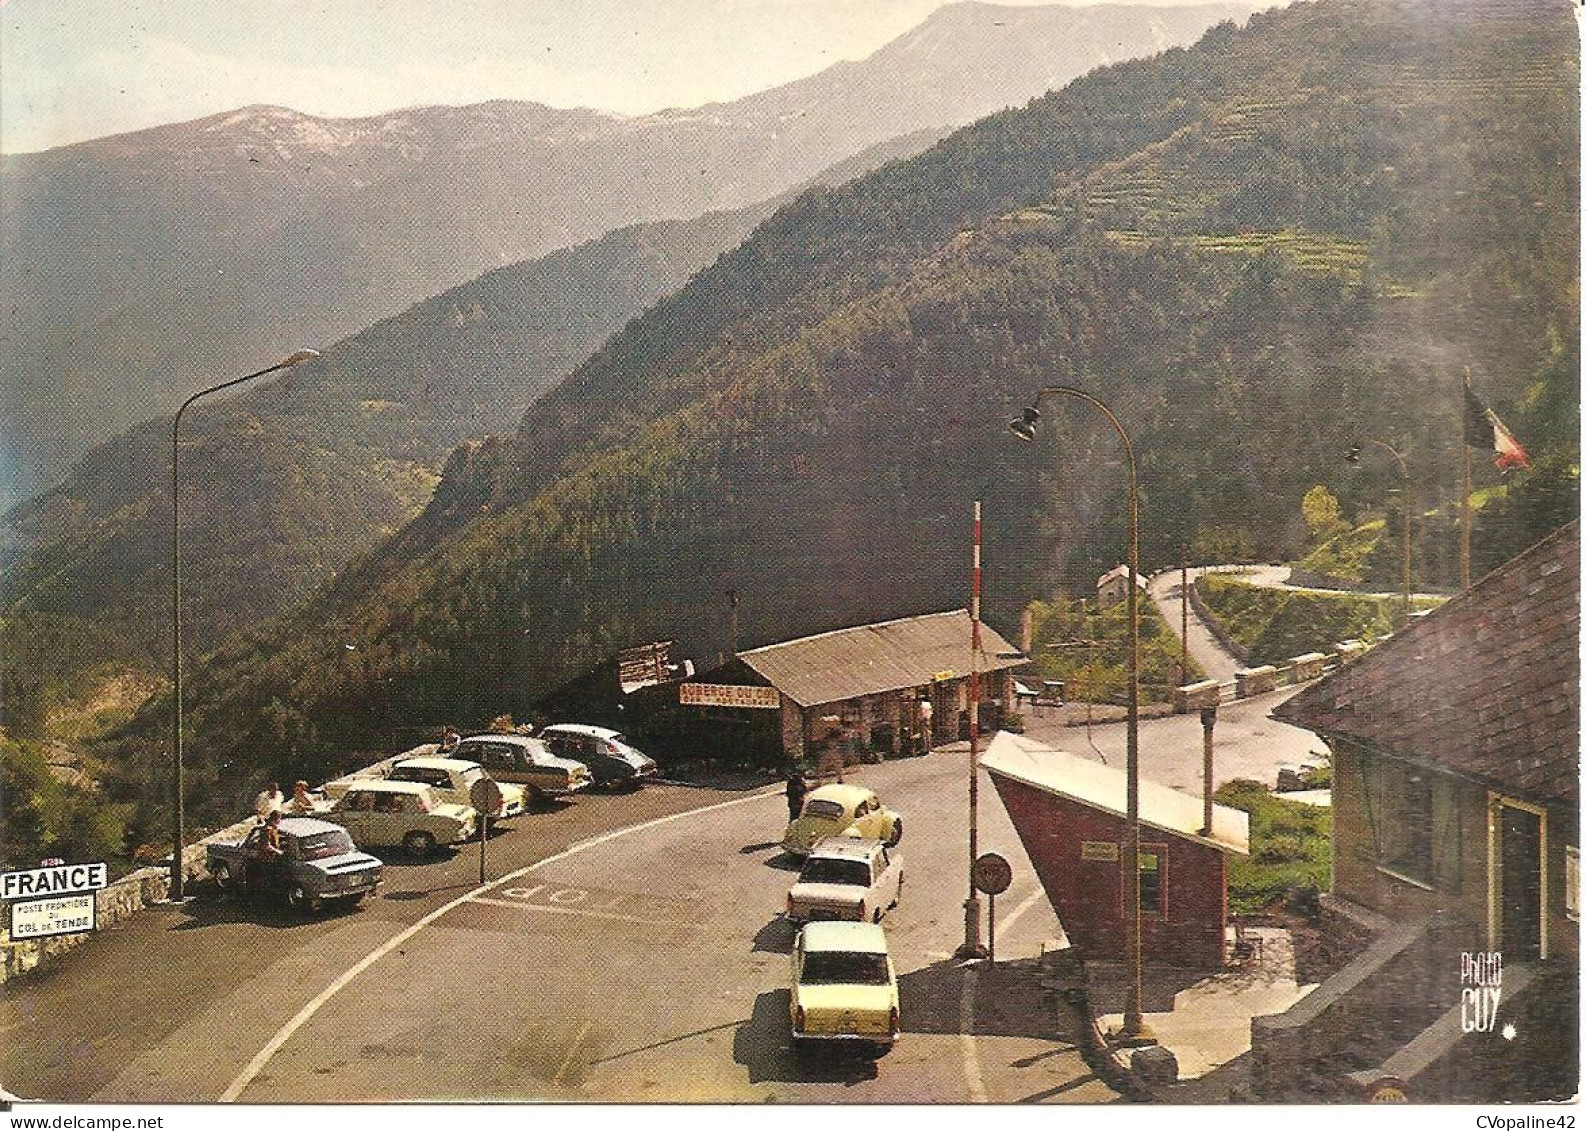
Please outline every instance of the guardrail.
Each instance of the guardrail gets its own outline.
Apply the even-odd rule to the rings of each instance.
[[[1311,682],[1333,672],[1365,655],[1375,644],[1389,638],[1385,636],[1374,642],[1351,640],[1335,644],[1331,653],[1313,652],[1293,657],[1281,663],[1238,670],[1234,681],[1222,682],[1207,680],[1178,687],[1174,692],[1174,713],[1190,713],[1222,703],[1255,696]]]

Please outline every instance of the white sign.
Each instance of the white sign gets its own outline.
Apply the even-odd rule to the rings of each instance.
[[[88,863],[84,864],[67,864],[0,874],[0,899],[9,900],[90,891],[105,888],[108,883],[108,869],[106,863]]]
[[[679,685],[680,705],[714,706],[762,709],[780,709],[780,694],[776,688],[740,685],[721,685],[701,683],[684,683]]]
[[[55,898],[15,903],[11,909],[10,935],[13,941],[96,930],[96,913],[95,896],[90,893]]]

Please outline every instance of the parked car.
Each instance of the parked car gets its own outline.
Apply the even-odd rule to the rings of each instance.
[[[538,736],[555,755],[581,762],[588,767],[597,786],[608,787],[624,786],[637,788],[645,779],[657,775],[658,767],[654,760],[628,743],[622,733],[603,727],[580,724],[554,724],[543,729]]]
[[[874,838],[894,847],[902,840],[903,817],[881,805],[874,791],[862,786],[832,783],[814,790],[806,796],[800,815],[788,824],[782,843],[784,850],[795,856],[805,856],[815,842],[825,836],[841,835]]]
[[[383,864],[376,858],[358,850],[346,828],[312,817],[287,816],[278,823],[281,856],[267,861],[261,856],[266,827],[260,824],[237,841],[210,842],[206,848],[206,867],[221,893],[248,898],[279,898],[297,911],[317,911],[328,902],[346,902],[356,905],[382,883]]]
[[[525,787],[531,798],[562,796],[587,788],[594,780],[584,763],[556,756],[540,739],[527,736],[487,734],[465,738],[452,750],[452,757],[476,761],[499,782],[517,783]]]
[[[416,757],[400,761],[392,768],[387,780],[415,782],[430,785],[442,802],[471,807],[472,789],[476,782],[491,775],[476,761],[444,757]],[[503,797],[503,808],[497,816],[508,818],[521,815],[526,807],[524,787],[502,782],[499,786]]]
[[[886,911],[900,902],[903,879],[902,860],[878,839],[840,837],[825,837],[815,843],[805,861],[799,877],[788,893],[786,907],[788,918],[796,922],[835,920],[879,922]]]
[[[440,800],[431,786],[415,782],[380,780],[354,782],[331,809],[324,814],[324,819],[343,826],[358,843],[374,847],[400,847],[413,856],[423,857],[434,853],[439,847],[468,840],[475,833],[476,817],[472,806],[446,803]]]
[[[791,1031],[795,1051],[802,1051],[817,1042],[851,1042],[881,1055],[890,1050],[900,1035],[899,994],[883,928],[869,923],[820,922],[807,925],[797,935],[792,952]]]

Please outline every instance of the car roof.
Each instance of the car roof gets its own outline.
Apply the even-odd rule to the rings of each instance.
[[[844,784],[829,784],[813,790],[808,796],[808,800],[831,800],[843,805],[847,808],[852,808],[860,802],[874,796],[874,792],[866,787]]]
[[[814,951],[854,952],[887,954],[886,936],[882,927],[876,924],[832,921],[810,923],[802,929],[803,949],[806,953]]]
[[[330,832],[346,832],[345,828],[341,825],[305,816],[284,816],[280,822],[280,828],[283,833],[299,837],[312,836]]]
[[[359,791],[398,793],[412,793],[433,789],[426,783],[374,779],[363,781],[356,781],[349,784],[348,793]]]
[[[560,733],[580,734],[608,740],[620,738],[620,732],[612,729],[588,724],[566,723],[560,723],[542,728],[541,734],[554,731]]]
[[[809,857],[845,858],[869,860],[882,845],[882,841],[872,838],[863,838],[840,836],[826,836],[816,840],[809,853]]]
[[[415,766],[426,769],[440,769],[464,772],[470,769],[479,767],[481,763],[471,760],[429,756],[421,756],[402,760],[392,769]]]
[[[543,743],[538,739],[528,735],[487,733],[464,737],[460,743],[479,742],[497,742],[523,746],[543,747]]]

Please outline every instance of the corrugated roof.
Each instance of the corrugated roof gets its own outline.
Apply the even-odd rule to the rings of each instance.
[[[834,631],[742,652],[738,657],[794,702],[806,707],[868,695],[926,685],[943,672],[962,677],[971,672],[971,622],[967,610],[953,610]],[[994,630],[981,623],[983,673],[1018,666],[1028,660]],[[998,657],[1012,652],[1019,658]]]
[[[1041,791],[1121,817],[1127,814],[1127,776],[1124,771],[1006,732],[998,732],[980,762],[990,773],[1016,780]],[[1140,824],[1226,851],[1249,855],[1248,813],[1214,803],[1211,836],[1202,836],[1203,800],[1142,778],[1139,788]]]
[[[1532,800],[1578,804],[1580,731],[1580,541],[1577,521],[1488,575],[1469,590],[1411,624],[1365,656],[1296,695],[1273,711],[1274,717],[1333,738],[1351,739],[1381,754],[1439,766]]]

